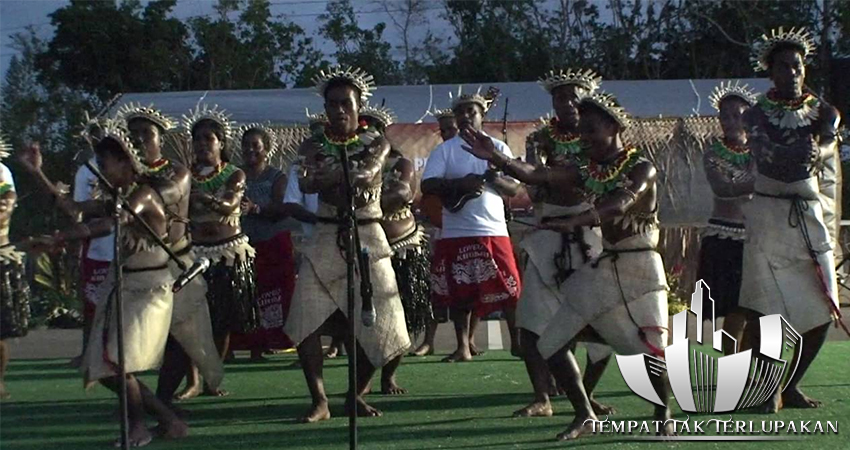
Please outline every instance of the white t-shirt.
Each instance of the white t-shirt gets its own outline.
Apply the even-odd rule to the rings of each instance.
[[[298,177],[298,164],[292,164],[288,176],[287,185],[283,201],[283,203],[292,203],[301,205],[310,212],[317,213],[319,204],[318,194],[303,194],[300,189]],[[311,236],[314,228],[314,224],[302,223],[303,234],[307,237]]]
[[[505,218],[504,203],[501,196],[490,186],[486,185],[483,194],[478,198],[468,201],[462,209],[456,213],[452,213],[443,207],[442,218],[443,225],[440,238],[476,237],[485,236],[509,236]],[[459,135],[435,147],[429,156],[421,180],[432,178],[459,179],[469,174],[484,174],[489,167],[489,163],[472,155],[463,149],[461,145],[467,145]],[[497,150],[509,157],[513,156],[508,146],[503,142],[491,137]]]
[[[15,182],[12,174],[9,168],[4,164],[0,162],[0,182],[4,182],[9,184],[11,192],[16,192]]]
[[[84,165],[79,167],[75,177],[73,199],[76,202],[84,202],[92,199],[93,188],[97,185],[98,181],[95,175]],[[87,255],[89,259],[100,261],[112,261],[114,258],[114,233],[108,236],[90,239],[89,248]],[[93,159],[89,161],[97,168],[96,161]]]

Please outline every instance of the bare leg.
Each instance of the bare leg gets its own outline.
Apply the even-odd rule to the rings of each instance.
[[[475,343],[475,334],[478,327],[481,321],[480,317],[479,317],[472,311],[470,315],[469,324],[469,343],[470,353],[472,356],[476,356],[483,355],[484,351],[480,350]]]
[[[811,330],[803,334],[802,345],[800,359],[799,365],[793,378],[788,382],[787,386],[782,394],[782,405],[792,408],[817,408],[823,405],[821,402],[810,398],[803,394],[798,385],[799,382],[805,374],[819,352],[826,340],[830,324],[828,323]]]
[[[410,353],[410,356],[426,356],[434,354],[434,343],[438,322],[435,320],[431,320],[426,327],[424,339],[422,344],[417,349]]]
[[[6,390],[4,381],[5,379],[5,374],[10,357],[10,348],[7,342],[4,340],[0,342],[0,399],[5,399],[10,397],[10,394]]]
[[[518,334],[515,327],[516,321],[516,308],[513,306],[505,309],[505,313],[506,321],[509,332],[511,344],[511,354],[516,357],[522,358],[524,348],[519,343]]]
[[[744,312],[736,310],[729,313],[724,317],[723,330],[725,331],[737,341],[740,345],[743,339],[744,328],[746,324],[746,315]],[[734,353],[734,348],[731,341],[725,339],[723,349],[724,355],[730,355]]]
[[[229,331],[219,336],[214,336],[215,345],[223,362],[230,351],[230,333]],[[223,397],[228,395],[230,393],[220,388],[214,390],[205,384],[204,387],[203,395],[210,396]]]
[[[455,352],[443,359],[444,363],[445,362],[472,361],[472,355],[470,349],[470,317],[474,314],[469,310],[463,310],[452,308],[450,312],[451,319],[454,324],[458,346]]]
[[[666,371],[659,377],[651,377],[651,382],[655,388],[656,392],[660,393],[661,398],[664,403],[664,406],[653,405],[655,410],[654,413],[654,420],[666,423],[658,434],[665,436],[675,436],[675,424],[665,422],[672,417],[669,407],[669,401],[671,394],[671,390],[668,377]]]
[[[540,354],[537,348],[537,342],[539,338],[535,333],[521,328],[519,332],[521,336],[520,342],[523,349],[525,365],[534,391],[534,399],[529,405],[513,413],[514,417],[548,417],[553,415],[553,411],[549,397],[549,383],[551,376],[549,369],[546,362]]]
[[[550,370],[558,382],[565,390],[568,398],[575,412],[575,418],[566,431],[556,436],[558,440],[573,440],[593,430],[591,424],[584,424],[589,419],[597,419],[580,379],[580,371],[574,355],[567,346],[563,351],[556,352],[547,362]]]
[[[407,393],[407,390],[401,387],[397,384],[395,375],[403,357],[399,355],[384,366],[381,372],[381,393],[385,395],[402,395]]]
[[[312,404],[310,410],[298,420],[303,423],[312,423],[324,420],[328,420],[331,417],[328,405],[328,400],[325,391],[323,381],[323,358],[321,342],[321,338],[318,332],[314,332],[303,341],[297,348],[298,355],[312,400]]]
[[[152,436],[145,425],[145,413],[141,390],[139,383],[132,374],[127,374],[126,378],[127,398],[129,447],[140,447],[148,445],[152,441]],[[117,394],[120,395],[119,385],[120,377],[114,377],[108,379],[100,380],[103,385]],[[117,447],[121,445],[120,437],[115,443]]]
[[[186,411],[173,404],[173,400],[176,392],[183,378],[187,373],[191,366],[191,361],[189,357],[180,345],[173,337],[169,336],[166,346],[162,366],[160,369],[157,385],[156,396],[162,403],[171,408],[174,413],[181,417],[186,416]]]
[[[614,408],[600,403],[594,399],[593,392],[606,368],[610,361],[611,357],[609,354],[609,356],[593,364],[588,356],[587,360],[587,364],[584,377],[583,378],[583,384],[590,400],[594,412],[598,415],[603,415],[613,414],[616,412]]]
[[[189,368],[186,373],[187,383],[185,389],[175,396],[175,399],[179,401],[190,399],[196,397],[202,393],[199,370],[195,364],[190,364]]]
[[[367,404],[363,398],[370,388],[371,380],[376,370],[367,357],[359,343],[356,345],[357,357],[357,384],[355,393],[356,413],[358,417],[380,417],[383,412]],[[345,338],[345,343],[346,349],[350,355],[354,350],[349,338]],[[349,414],[351,406],[348,400],[348,396],[346,396],[345,409]]]

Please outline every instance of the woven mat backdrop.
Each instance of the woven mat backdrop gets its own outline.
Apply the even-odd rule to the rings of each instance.
[[[718,119],[713,117],[636,119],[624,135],[624,142],[644,150],[658,170],[659,215],[662,226],[661,243],[662,253],[668,273],[677,265],[682,269],[680,284],[686,291],[694,285],[699,247],[699,228],[705,224],[712,212],[713,196],[703,168],[702,156],[707,145],[721,134]],[[414,162],[416,169],[414,184],[418,192],[419,180],[429,154],[441,142],[437,123],[395,124],[387,128],[387,137],[393,146]],[[483,127],[487,133],[508,143],[516,157],[525,158],[525,137],[539,126],[539,122],[508,122],[506,140],[502,124],[497,122],[486,122]],[[294,160],[299,144],[310,135],[307,126],[275,126],[282,149],[272,159],[271,164],[285,171]],[[173,133],[167,136],[165,153],[187,164],[191,161],[191,148],[184,135]],[[512,239],[518,242],[529,231],[527,227],[512,222],[511,227]],[[529,208],[530,203],[526,195],[511,201],[513,209]],[[231,151],[233,163],[239,164],[241,159],[238,151]],[[840,258],[840,248],[835,256]]]

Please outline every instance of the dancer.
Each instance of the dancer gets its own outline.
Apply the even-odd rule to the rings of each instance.
[[[0,279],[5,280],[0,286],[0,399],[5,399],[10,397],[3,381],[10,357],[10,346],[6,339],[26,336],[28,331],[30,315],[30,293],[25,274],[24,254],[18,251],[9,241],[9,230],[11,221],[16,205],[17,198],[14,180],[11,172],[6,165],[0,162]],[[8,157],[11,149],[0,135],[0,161]]]
[[[412,211],[413,191],[411,184],[415,170],[412,162],[395,149],[391,149],[383,170],[383,184],[381,198],[381,207],[383,214],[382,225],[393,253],[392,261],[403,307],[409,335],[417,337],[433,319],[430,295],[430,257],[429,244],[422,228],[417,223]],[[379,136],[385,136],[385,130],[396,119],[389,108],[372,106],[367,103],[360,110],[360,119],[365,120],[369,131],[361,135],[361,140],[369,139],[373,129]],[[381,393],[388,395],[404,394],[408,392],[396,383],[395,373],[404,355],[400,355],[382,368],[381,379]]]
[[[724,317],[723,328],[738,343],[742,342],[745,314],[737,308],[741,285],[741,271],[745,234],[744,217],[741,207],[752,198],[754,179],[754,163],[748,148],[742,118],[745,111],[755,104],[755,95],[747,86],[729,82],[716,88],[710,97],[712,105],[718,112],[723,135],[708,148],[703,159],[706,175],[714,196],[712,215],[702,235],[697,274],[697,279],[706,282],[711,290],[714,310],[710,311],[712,302],[704,302],[703,319]],[[723,351],[727,356],[737,350],[731,340],[723,340]]]
[[[584,387],[579,381],[579,370],[570,346],[573,341],[603,341],[619,353],[630,354],[649,352],[661,357],[667,341],[667,284],[661,258],[656,249],[658,240],[656,174],[653,164],[644,158],[639,150],[624,144],[619,134],[630,124],[628,116],[611,95],[598,91],[593,94],[579,90],[580,139],[588,146],[586,164],[573,164],[540,166],[529,172],[528,167],[495,151],[485,138],[476,139],[469,151],[492,162],[495,166],[509,174],[546,180],[550,195],[557,192],[563,204],[577,204],[583,201],[593,205],[580,213],[563,217],[548,217],[540,227],[570,235],[585,227],[602,227],[603,251],[599,256],[575,269],[559,286],[560,295],[569,296],[569,301],[563,302],[538,339],[538,350],[565,391],[576,413],[574,421],[557,439],[574,439],[591,430],[584,420],[597,418]],[[665,404],[669,399],[669,386],[664,377],[652,379]],[[669,407],[655,408],[655,419],[663,422],[670,417]],[[568,262],[583,256],[565,252],[563,258]],[[666,434],[672,433],[672,424],[667,423],[662,431]],[[560,269],[561,277],[570,272]]]
[[[246,186],[246,177],[244,172],[229,162],[230,148],[232,144],[232,124],[224,110],[200,105],[183,118],[184,130],[191,140],[195,158],[192,173],[192,187],[190,203],[190,216],[193,240],[198,257],[208,258],[213,264],[204,274],[207,285],[207,296],[216,346],[222,359],[228,354],[230,332],[250,333],[257,329],[260,320],[256,300],[256,282],[254,268],[254,250],[241,230],[240,221],[241,211],[240,207]],[[186,389],[177,396],[182,400],[199,395],[202,389],[198,379],[197,368],[192,368]],[[226,391],[207,385],[204,392],[209,395],[221,396],[228,395]]]
[[[305,423],[326,420],[331,417],[323,382],[323,359],[320,336],[324,334],[344,336],[349,354],[358,351],[358,370],[354,406],[346,402],[346,409],[355,408],[359,416],[380,416],[381,412],[365,403],[363,397],[376,367],[382,367],[408,349],[410,343],[390,257],[391,250],[380,224],[382,171],[390,146],[384,138],[378,136],[367,147],[357,134],[360,107],[367,100],[374,88],[373,78],[359,69],[337,66],[320,72],[314,79],[318,95],[323,96],[329,121],[322,134],[309,139],[302,144],[301,152],[305,154],[300,181],[304,193],[319,193],[318,222],[311,242],[304,250],[304,261],[301,266],[289,316],[284,330],[297,345],[299,357],[312,398],[312,407],[300,420]],[[376,322],[370,327],[357,326],[356,342],[349,341],[346,264],[344,243],[350,236],[342,236],[340,219],[347,203],[342,183],[341,150],[349,154],[357,223],[362,247],[368,248],[374,307],[378,313]],[[362,308],[357,299],[355,322],[359,322]]]
[[[141,150],[145,181],[160,194],[166,205],[171,249],[187,267],[191,267],[196,259],[187,225],[191,187],[191,173],[187,168],[162,156],[162,147],[165,134],[174,128],[174,121],[151,105],[146,107],[129,102],[118,109],[116,119],[128,129],[136,147]],[[213,340],[209,309],[206,301],[207,287],[203,277],[197,277],[174,295],[174,306],[169,338],[157,385],[157,397],[180,415],[184,412],[172,404],[176,391],[193,362],[198,367],[211,389],[217,389],[223,378],[223,367]],[[169,260],[169,269],[176,280],[183,272],[176,262]]]
[[[280,170],[270,166],[268,162],[280,150],[276,133],[269,127],[254,123],[239,127],[235,141],[241,144],[243,168],[247,178],[247,189],[242,201],[242,227],[257,255],[255,261],[257,277],[257,301],[260,312],[260,328],[252,335],[235,335],[233,345],[250,348],[252,361],[264,361],[262,354],[264,350],[292,348],[292,343],[282,330],[288,311],[295,284],[295,274],[293,245],[290,231],[301,224],[289,218],[289,212],[283,202],[288,177]]]
[[[455,327],[458,346],[456,351],[443,360],[447,362],[470,361],[472,357],[469,341],[470,320],[473,312],[480,318],[500,309],[505,312],[511,336],[511,349],[514,354],[519,351],[514,332],[514,313],[521,288],[519,275],[505,219],[505,208],[501,195],[515,196],[519,188],[519,183],[490,169],[486,162],[477,159],[462,149],[475,137],[491,140],[494,148],[508,157],[512,155],[507,145],[486,135],[482,130],[483,118],[493,101],[479,94],[458,94],[452,106],[461,134],[438,146],[430,155],[423,174],[421,186],[422,192],[439,196],[443,204],[441,237],[437,242],[432,265],[432,290],[437,307],[448,304]]]
[[[438,306],[432,302],[433,317],[426,326],[422,344],[410,353],[410,356],[425,356],[434,354],[437,324],[447,322],[449,314],[447,306]],[[437,119],[439,132],[443,142],[451,139],[459,133],[452,108],[436,109],[428,112]],[[429,215],[428,208],[434,207],[433,215],[441,215],[441,207],[438,197],[432,196],[436,201],[430,203],[429,196],[423,196],[421,201],[423,210]],[[436,226],[432,231],[429,237],[429,250],[432,254],[436,242],[439,238],[441,221],[428,216],[430,221]],[[473,316],[471,320],[469,334],[470,350],[474,357],[479,353],[474,343],[474,336],[479,320],[477,316]]]
[[[158,367],[163,358],[173,307],[171,288],[174,278],[167,267],[168,255],[147,233],[143,226],[125,211],[120,216],[124,226],[121,238],[123,273],[124,349],[130,426],[129,430],[130,446],[137,447],[147,445],[153,437],[145,425],[145,409],[157,418],[163,435],[173,438],[186,436],[188,427],[140,381],[134,374]],[[94,146],[98,164],[107,180],[126,195],[129,206],[164,240],[168,241],[168,223],[166,207],[161,197],[153,188],[140,183],[145,169],[138,153],[124,129],[110,121],[104,124],[102,139]],[[87,387],[97,381],[118,394],[119,384],[117,377],[117,336],[115,303],[112,291],[115,282],[113,269],[99,292],[105,298],[98,303],[92,330],[81,369],[84,373]],[[64,231],[57,231],[53,237],[37,238],[32,241],[36,247],[52,249],[63,246],[70,242],[108,235],[113,229],[114,219],[106,217],[75,225]]]
[[[822,403],[805,395],[798,386],[825,341],[830,323],[834,321],[841,325],[832,241],[820,198],[822,184],[835,182],[826,171],[818,178],[819,167],[834,156],[839,115],[836,109],[805,88],[806,62],[815,51],[811,35],[804,29],[785,31],[781,28],[759,38],[752,49],[756,69],[768,72],[773,86],[767,93],[759,96],[756,105],[743,114],[748,143],[756,164],[755,196],[744,208],[747,236],[744,248],[740,306],[749,310],[744,341],[758,349],[758,316],[780,313],[802,337],[802,348],[797,369],[782,391],[780,387],[762,407],[763,412],[775,412],[782,407],[815,408]]]
[[[546,363],[537,348],[537,341],[563,302],[570,301],[570,295],[559,290],[560,286],[582,266],[601,252],[601,236],[598,228],[581,227],[570,233],[561,234],[548,230],[537,230],[524,239],[520,245],[529,258],[523,273],[524,286],[517,312],[517,322],[525,363],[534,391],[534,400],[527,406],[515,412],[514,416],[550,416],[554,413],[548,395],[557,389]],[[545,173],[547,169],[587,164],[587,156],[579,137],[578,96],[583,93],[591,93],[598,88],[601,78],[591,70],[550,71],[538,84],[552,96],[552,105],[556,115],[539,130],[528,136],[525,154],[531,155],[536,164],[512,162],[512,170],[519,180],[526,183],[539,204],[536,209],[539,220],[544,221],[548,218],[563,218],[579,215],[593,206],[585,201],[578,202],[572,193],[564,193],[562,187],[550,185]],[[614,410],[595,401],[592,393],[610,359],[610,349],[591,342],[588,346],[588,363],[583,384],[596,414],[610,414]]]

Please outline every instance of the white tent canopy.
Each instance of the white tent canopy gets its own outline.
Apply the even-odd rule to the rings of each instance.
[[[317,113],[323,109],[322,100],[311,88],[291,89],[200,91],[148,93],[130,93],[121,97],[113,110],[128,102],[139,102],[145,105],[152,103],[165,113],[174,117],[180,117],[196,105],[200,99],[209,104],[217,104],[232,114],[232,119],[240,123],[265,122],[281,125],[306,123],[305,108]],[[628,111],[636,117],[683,117],[695,115],[715,115],[707,96],[723,80],[704,79],[700,80],[646,80],[604,81],[601,88],[614,94]],[[407,86],[382,86],[377,88],[371,100],[379,105],[383,100],[397,114],[399,123],[414,123],[434,120],[425,114],[431,107],[444,108],[449,106],[449,92],[457,93],[457,85],[411,85]],[[551,97],[534,82],[513,82],[509,83],[482,83],[482,92],[492,85],[502,90],[497,105],[490,113],[489,120],[502,120],[505,104],[508,99],[508,121],[534,121],[551,110]],[[771,85],[767,79],[743,79],[741,83],[746,83],[759,92],[765,92]],[[463,92],[474,92],[480,85],[463,85]]]

